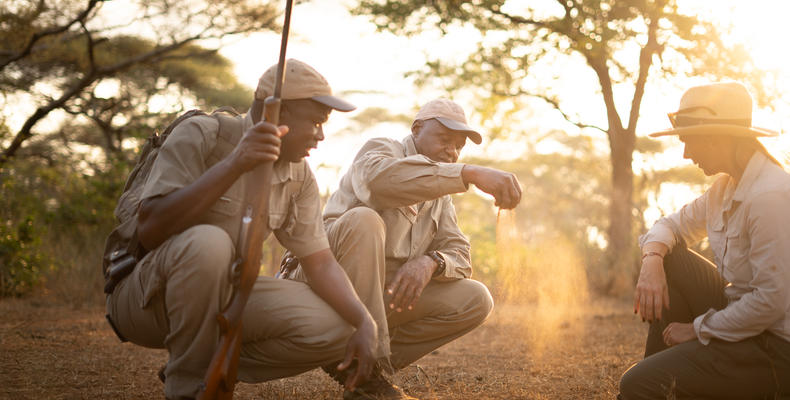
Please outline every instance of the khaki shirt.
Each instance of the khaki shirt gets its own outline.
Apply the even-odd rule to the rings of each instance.
[[[183,121],[172,131],[162,146],[143,190],[142,199],[168,194],[192,183],[211,167],[229,154],[241,138],[243,132],[252,126],[251,116],[237,116],[236,128],[240,125],[242,129],[224,130],[218,134],[220,124],[216,118],[209,116],[196,116]],[[265,238],[273,231],[279,242],[298,257],[306,256],[329,247],[320,214],[320,196],[315,178],[307,163],[303,160],[298,163],[275,163],[272,176],[269,207],[269,229],[263,233]],[[226,231],[233,241],[237,243],[243,210],[245,180],[243,175],[221,196],[201,218],[198,224],[209,224],[217,226]]]
[[[734,342],[757,335],[766,330],[790,341],[790,175],[758,151],[750,160],[739,183],[727,175],[719,178],[708,191],[675,213],[660,219],[640,240],[641,245],[650,242],[661,242],[672,248],[682,238],[690,245],[697,243],[704,237],[708,237],[714,256],[714,262],[723,278],[731,283],[724,288],[730,304],[720,312],[712,309],[694,319],[694,327],[698,338],[705,345],[713,338]]]
[[[417,153],[411,134],[401,142],[384,138],[371,139],[362,147],[349,170],[340,181],[339,189],[330,197],[324,211],[324,221],[328,226],[346,211],[359,206],[366,206],[378,212],[386,225],[385,257],[388,265],[394,263],[399,266],[412,259],[433,250],[439,251],[447,264],[444,274],[436,279],[447,280],[471,277],[470,243],[458,227],[455,210],[449,194],[468,190],[460,175],[464,164],[435,162]]]

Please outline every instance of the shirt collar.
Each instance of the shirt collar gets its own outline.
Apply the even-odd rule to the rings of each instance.
[[[404,147],[405,151],[405,156],[411,156],[419,154],[417,151],[413,135],[409,135],[403,139],[402,143]]]
[[[733,201],[744,201],[761,172],[765,167],[768,160],[761,152],[755,150],[755,152],[750,159],[740,179],[733,195]]]
[[[767,159],[761,152],[755,151],[746,166],[740,180],[735,184],[731,177],[725,192],[724,197],[723,212],[729,211],[732,207],[734,202],[740,203],[744,201],[754,185],[755,182],[766,165]]]

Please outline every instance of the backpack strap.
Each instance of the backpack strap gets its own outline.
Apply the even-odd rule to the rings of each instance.
[[[231,107],[229,112],[225,107],[215,111],[210,115],[218,120],[219,126],[216,144],[207,161],[207,165],[212,165],[218,162],[231,153],[240,140],[243,133],[243,118],[238,118],[238,114]]]

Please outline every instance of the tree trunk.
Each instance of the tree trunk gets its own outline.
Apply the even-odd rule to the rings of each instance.
[[[611,161],[612,170],[611,174],[612,184],[610,202],[610,224],[607,232],[609,241],[606,254],[606,263],[608,267],[608,281],[606,285],[606,291],[613,295],[621,295],[627,293],[633,285],[634,244],[635,240],[632,233],[633,217],[633,180],[632,157],[635,146],[635,133],[628,130],[621,130],[610,135]]]

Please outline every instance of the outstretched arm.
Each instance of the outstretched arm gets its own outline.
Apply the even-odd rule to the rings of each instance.
[[[369,207],[377,209],[397,208],[435,199],[448,194],[466,192],[470,183],[495,197],[498,206],[504,208],[514,208],[521,199],[521,189],[515,175],[494,169],[469,164],[436,162],[422,155],[403,156],[401,145],[386,139],[374,139],[365,144],[358,154],[351,169],[352,185],[356,196]]]
[[[495,197],[495,205],[500,208],[509,209],[515,208],[519,204],[522,193],[520,185],[515,175],[511,173],[491,168],[468,164],[463,166],[462,177],[465,184],[473,184],[483,191]]]

